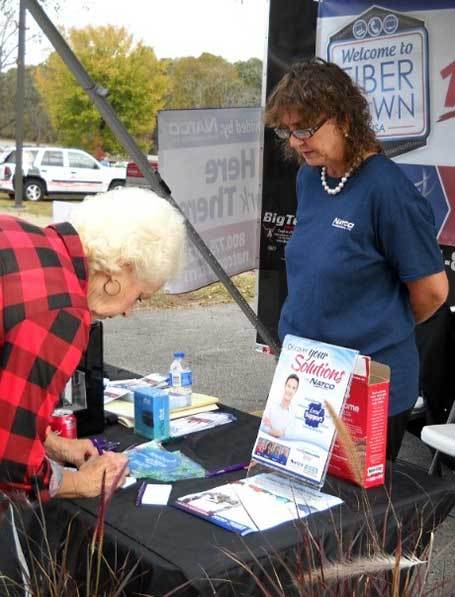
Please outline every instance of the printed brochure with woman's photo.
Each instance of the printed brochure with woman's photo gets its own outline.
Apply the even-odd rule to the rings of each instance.
[[[256,461],[282,471],[318,487],[323,485],[335,433],[334,422],[327,409],[328,402],[338,417],[341,413],[344,401],[348,393],[358,351],[294,336],[286,335],[277,365],[252,456]]]

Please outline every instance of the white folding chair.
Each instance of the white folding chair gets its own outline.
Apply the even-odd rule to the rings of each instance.
[[[431,464],[428,473],[433,474],[436,468],[438,461],[440,452],[452,457],[455,457],[455,423],[451,423],[455,418],[455,401],[452,405],[446,424],[429,425],[422,427],[421,436],[422,441],[431,447],[436,450]]]

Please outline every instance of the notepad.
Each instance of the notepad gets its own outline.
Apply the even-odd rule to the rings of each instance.
[[[142,494],[140,505],[167,505],[172,488],[172,484],[146,484],[145,489]]]

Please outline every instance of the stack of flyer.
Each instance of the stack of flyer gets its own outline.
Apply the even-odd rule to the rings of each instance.
[[[324,483],[336,431],[334,422],[327,408],[329,403],[336,416],[340,416],[349,387],[358,352],[347,348],[335,346],[303,338],[287,335],[284,340],[281,354],[275,372],[259,431],[252,452],[253,463],[265,465],[269,472],[258,474],[239,481],[180,498],[176,502],[176,506],[230,530],[243,534],[267,529],[286,521],[302,518],[314,512],[321,511],[342,503],[338,497],[322,493],[320,489]],[[249,472],[255,472],[252,465]]]
[[[134,428],[134,390],[145,387],[160,388],[168,388],[168,377],[157,373],[152,373],[141,378],[113,381],[109,381],[106,386],[104,392],[104,410],[108,413],[116,415],[120,424],[130,428]],[[191,415],[218,410],[218,398],[203,394],[193,392],[191,406],[171,410],[170,415],[171,420]]]

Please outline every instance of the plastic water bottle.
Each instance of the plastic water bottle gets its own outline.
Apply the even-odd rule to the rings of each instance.
[[[170,378],[169,403],[170,410],[184,407],[191,406],[192,386],[192,373],[191,369],[184,361],[184,352],[174,352],[174,359],[171,364],[169,374]]]

